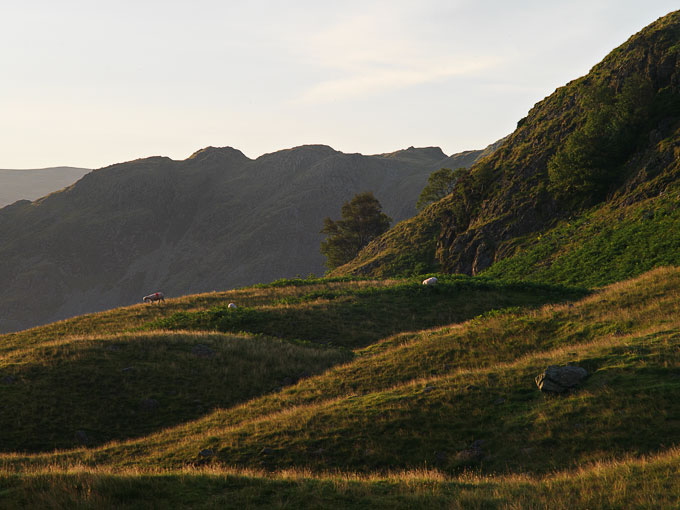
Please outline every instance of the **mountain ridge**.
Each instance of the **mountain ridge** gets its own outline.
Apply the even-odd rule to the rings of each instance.
[[[18,329],[79,314],[133,303],[148,292],[159,290],[174,295],[229,288],[303,274],[324,272],[323,259],[319,251],[323,216],[338,216],[342,203],[358,192],[370,190],[381,200],[384,210],[397,221],[414,214],[416,197],[431,172],[440,168],[437,150],[413,151],[389,157],[342,153],[324,145],[307,145],[270,153],[252,160],[235,148],[204,147],[182,161],[156,155],[93,170],[65,190],[31,202],[22,202],[0,210],[0,238],[8,240],[0,246],[0,255],[6,263],[0,269],[0,278],[7,283],[0,291],[0,331]]]

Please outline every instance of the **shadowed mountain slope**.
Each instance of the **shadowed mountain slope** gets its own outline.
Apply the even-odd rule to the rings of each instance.
[[[361,191],[372,191],[381,202],[386,213],[398,221],[414,214],[417,197],[430,173],[451,160],[438,148],[411,148],[391,154],[368,156],[341,153],[326,146],[312,145],[267,154],[252,160],[233,148],[204,148],[182,162],[154,156],[92,171],[69,188],[36,201],[21,201],[0,210],[0,282],[0,331],[10,331],[82,313],[138,302],[143,295],[160,289],[170,296],[232,287],[324,271],[324,260],[319,251],[324,216],[338,217],[342,203]]]
[[[519,278],[534,275],[548,276],[544,266],[556,263],[581,269],[581,273],[599,273],[599,277],[586,280],[564,280],[554,272],[552,281],[599,284],[630,277],[659,264],[680,263],[680,239],[668,236],[668,231],[644,226],[667,201],[677,201],[680,145],[680,12],[674,12],[654,22],[610,54],[587,75],[569,83],[536,105],[495,153],[475,163],[469,172],[460,178],[453,193],[409,220],[401,223],[367,246],[355,260],[336,270],[334,274],[392,275],[437,270],[475,275],[514,255],[524,257],[512,274]],[[564,234],[575,220],[591,215],[607,217],[600,232],[590,231],[591,236],[601,236],[595,244],[602,250],[623,216],[596,212],[601,208],[617,209],[640,225],[649,251],[659,250],[654,257],[638,257],[644,261],[633,268],[626,260],[634,259],[640,243],[619,242],[616,250],[609,250],[613,263],[591,255],[598,250],[580,250],[573,242],[569,250],[573,258],[567,263],[559,263],[564,243],[543,244],[530,258],[521,255],[532,248],[548,230],[559,227]],[[663,195],[664,204],[644,202]],[[665,225],[677,228],[677,222]],[[626,264],[630,271],[620,270]]]

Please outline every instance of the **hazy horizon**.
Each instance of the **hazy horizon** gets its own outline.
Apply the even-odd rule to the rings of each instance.
[[[299,145],[324,144],[346,153],[381,154],[412,146],[439,146],[447,154],[481,148],[510,133],[533,105],[569,81],[583,75],[604,56],[648,24],[678,7],[669,1],[640,2],[599,0],[552,5],[530,0],[519,7],[496,1],[348,2],[339,5],[304,1],[291,4],[271,0],[240,4],[207,0],[190,3],[149,1],[142,4],[126,1],[102,6],[79,0],[61,2],[29,1],[0,7],[0,53],[6,77],[0,85],[3,120],[0,137],[4,141],[0,168],[29,169],[62,166],[93,168],[155,155],[183,159],[205,146],[233,146],[251,158]]]

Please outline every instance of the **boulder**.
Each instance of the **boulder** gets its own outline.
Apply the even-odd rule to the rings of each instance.
[[[535,381],[539,389],[543,392],[562,393],[578,386],[588,375],[587,371],[581,367],[568,365],[566,366],[553,366],[548,367],[544,372],[536,377]]]
[[[422,281],[422,285],[431,286],[431,285],[435,285],[438,283],[438,279],[435,277],[431,277]]]

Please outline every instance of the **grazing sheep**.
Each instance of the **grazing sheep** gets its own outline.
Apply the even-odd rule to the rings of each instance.
[[[423,279],[422,285],[435,285],[438,283],[438,279],[435,277],[431,277],[424,280]]]
[[[236,309],[237,307],[237,305],[236,304],[232,302],[233,303],[229,303],[228,306],[229,309]]]
[[[143,298],[143,302],[148,303],[150,303],[158,301],[163,301],[164,303],[164,294],[161,292],[155,292],[155,293],[148,295]]]

